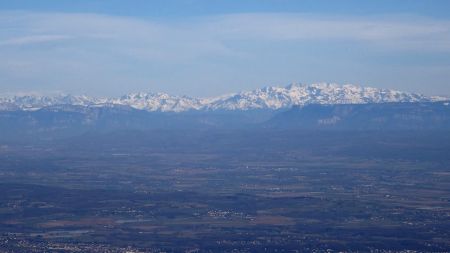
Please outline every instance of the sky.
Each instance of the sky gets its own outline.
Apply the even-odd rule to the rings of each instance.
[[[0,93],[51,93],[58,92],[99,96],[117,96],[133,92],[165,92],[170,94],[200,97],[212,96],[270,86],[285,86],[291,83],[309,83],[327,82],[395,89],[432,95],[450,95],[450,0],[383,0],[371,1],[349,0],[241,0],[237,1],[227,0],[49,0],[0,0]]]

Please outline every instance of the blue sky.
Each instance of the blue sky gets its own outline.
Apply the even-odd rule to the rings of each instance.
[[[385,88],[392,88],[431,95],[450,95],[450,1],[381,0],[373,1],[347,1],[255,0],[251,1],[209,0],[121,1],[115,0],[41,1],[0,1],[0,93],[29,92],[61,92],[102,96],[115,96],[136,91],[167,92],[172,94],[196,96],[209,96],[272,85],[286,85],[293,82],[308,83],[323,82],[350,83]]]

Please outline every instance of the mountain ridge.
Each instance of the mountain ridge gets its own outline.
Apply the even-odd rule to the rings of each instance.
[[[273,86],[214,97],[204,98],[197,98],[186,96],[176,96],[165,93],[155,93],[137,92],[113,98],[99,98],[82,95],[80,96],[60,94],[51,96],[27,95],[4,97],[0,97],[0,110],[38,110],[49,106],[62,105],[95,106],[110,106],[114,105],[127,106],[140,110],[166,112],[170,112],[230,110],[244,110],[264,109],[275,110],[289,108],[295,106],[304,106],[310,104],[358,104],[404,102],[435,102],[449,99],[444,97],[431,96],[394,90],[360,86],[348,84],[342,85],[331,83],[321,83],[306,85],[294,83],[284,87]]]
[[[265,126],[277,129],[290,129],[303,130],[307,129],[324,130],[422,130],[448,130],[450,125],[450,102],[400,103],[345,104],[333,105],[325,105],[313,104],[302,107],[294,107],[274,115],[271,119],[264,123]]]

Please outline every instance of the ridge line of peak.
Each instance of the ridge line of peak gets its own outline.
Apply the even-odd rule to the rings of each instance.
[[[176,96],[161,92],[154,93],[148,92],[142,92],[130,93],[119,97],[107,98],[98,98],[85,95],[58,94],[53,96],[37,95],[29,95],[9,97],[0,97],[0,105],[13,105],[19,108],[41,108],[54,105],[64,105],[99,106],[107,104],[114,105],[123,105],[142,110],[169,112],[179,112],[193,110],[227,110],[278,109],[311,104],[341,104],[348,103],[352,104],[369,103],[404,102],[428,102],[448,100],[448,98],[437,96],[426,96],[421,94],[405,92],[391,89],[367,87],[351,84],[340,84],[323,82],[310,84],[292,83],[285,86],[268,86],[257,89],[213,97],[199,98],[187,96]]]

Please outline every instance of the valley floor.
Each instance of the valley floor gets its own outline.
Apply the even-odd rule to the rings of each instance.
[[[1,142],[0,149],[0,252],[294,252],[450,252],[450,133],[440,132],[350,132],[324,131],[314,132],[257,130],[253,131],[201,131],[187,132],[161,131],[139,132],[130,131],[107,134],[92,133],[68,139],[27,143]]]

